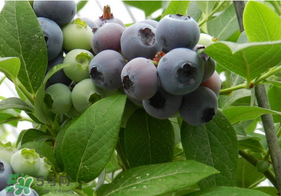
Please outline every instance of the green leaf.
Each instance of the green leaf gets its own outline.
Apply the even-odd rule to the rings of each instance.
[[[122,116],[124,109],[127,96],[119,94],[104,98],[95,103],[91,106],[67,129],[62,146],[62,157],[65,170],[74,181],[79,181],[88,182],[94,180],[99,175],[106,165],[110,158],[116,146],[118,140],[118,136],[121,124]]]
[[[206,53],[220,64],[224,68],[237,74],[247,79],[248,83],[255,78],[266,71],[270,68],[278,64],[281,60],[281,56],[279,55],[281,52],[281,40],[278,41],[253,43],[237,44],[236,43],[220,41],[210,45],[203,51]]]
[[[129,5],[135,7],[144,11],[146,17],[150,16],[153,13],[162,7],[162,1],[138,1],[140,0],[136,1],[127,1],[123,0],[124,3]],[[114,11],[113,9],[113,13],[114,15]]]
[[[217,186],[235,186],[235,181],[236,171],[238,160],[238,150],[237,139],[235,131],[230,123],[226,117],[222,113],[218,111],[213,120],[209,122],[203,126],[192,126],[184,122],[183,123],[181,129],[181,137],[182,145],[186,155],[186,159],[192,159],[203,163],[213,167],[219,171],[220,173],[210,177],[206,179],[199,183],[200,189],[208,189]]]
[[[273,41],[280,40],[281,38],[281,20],[279,16],[270,8],[264,4],[260,2],[254,1],[250,1],[246,4],[243,17],[243,22],[245,30],[245,31],[250,42],[256,42]]]
[[[256,190],[269,194],[268,195],[274,196],[278,195],[278,192],[275,187],[271,186],[273,187],[264,186],[260,186],[253,189]]]
[[[189,3],[189,1],[180,1],[172,0],[169,4],[169,5],[162,15],[161,18],[162,18],[167,15],[171,14],[175,14],[186,15],[186,13]]]
[[[255,167],[249,163],[249,162],[242,158],[239,158],[238,162],[238,166],[236,174],[236,186],[242,188],[252,188],[256,186],[258,184],[265,179],[264,175],[261,173],[257,171],[256,167]]]
[[[259,141],[260,139],[255,137],[245,136],[238,136],[239,148],[239,150],[250,150],[254,152],[261,153],[266,153],[266,152],[263,146],[262,145]]]
[[[246,97],[250,97],[251,95],[251,91],[246,89],[240,89],[238,90],[233,91],[230,95],[220,95],[218,100],[219,106],[220,107],[218,108],[225,109],[229,107],[233,104],[238,100]]]
[[[17,109],[22,110],[27,112],[31,112],[33,109],[32,107],[21,99],[14,97],[9,98],[5,99],[0,102],[0,110],[9,109]]]
[[[77,3],[77,13],[85,7],[85,6],[88,2],[88,0],[79,0]]]
[[[275,86],[271,86],[268,91],[268,99],[270,104],[270,108],[273,110],[277,111],[281,111],[281,102],[280,104],[281,96],[281,88]],[[279,115],[274,115],[273,117],[275,122],[281,122],[281,116]]]
[[[39,130],[33,129],[30,129],[26,130],[22,136],[21,142],[21,146],[22,145],[29,142],[45,142],[47,140],[52,139],[52,136],[49,135]]]
[[[133,168],[119,174],[112,182],[108,187],[106,191],[103,195],[108,196],[114,195],[115,196],[131,195],[138,196],[150,196],[159,195],[188,187],[197,183],[201,180],[218,172],[213,168],[197,162],[190,160],[187,161],[179,161],[167,163],[158,164],[142,166]]]
[[[38,142],[32,141],[34,142],[29,142],[22,145],[21,145],[20,149],[26,148],[33,149],[41,156],[39,157],[46,157],[52,166],[53,169],[57,168],[56,167],[55,159],[54,156],[53,147],[44,142]]]
[[[259,117],[263,114],[270,114],[281,115],[281,112],[279,112],[272,110],[258,107],[254,106],[237,106],[235,107],[231,107],[226,109],[222,111],[224,114],[232,124],[233,124],[237,123],[241,121],[253,120]]]
[[[204,191],[193,194],[188,195],[191,196],[238,196],[236,195],[243,196],[269,196],[269,195],[260,191],[249,189],[234,187],[217,187],[212,190],[213,191],[204,192]]]
[[[13,112],[9,112],[5,111],[7,112],[0,112],[0,124],[9,123],[7,122],[14,121],[18,121],[20,118],[19,114]]]
[[[20,59],[16,57],[8,57],[4,58],[0,58],[0,71],[4,73],[8,79],[9,78],[11,81],[15,82],[19,72],[20,68]],[[1,30],[0,32],[1,34]]]
[[[200,8],[203,14],[207,16],[211,13],[213,9],[217,2],[218,1],[211,1],[207,0],[205,1],[196,1],[197,4]]]
[[[221,41],[227,40],[229,37],[238,31],[239,31],[239,28],[237,19],[235,11],[233,4],[232,4],[227,8],[217,17],[212,20],[210,20],[207,24],[208,33]]]
[[[44,77],[46,71],[47,63],[47,50],[43,32],[39,24],[36,16],[31,6],[30,5],[29,1],[7,1],[4,6],[1,12],[0,19],[0,56],[5,57],[18,57],[21,63],[20,70],[18,73],[18,79],[25,87],[30,93],[34,94],[40,86]],[[18,69],[17,67],[14,69]]]
[[[186,13],[187,15],[192,17],[195,21],[198,21],[200,18],[202,13],[201,10],[197,4],[196,1],[190,1],[190,2],[187,9],[187,13]]]
[[[144,165],[160,163],[169,162],[173,160],[173,155],[175,143],[174,135],[174,131],[171,122],[167,119],[163,120],[157,119],[147,114],[144,109],[138,109],[128,120],[125,130],[124,141],[125,139],[125,150],[127,159],[129,163],[130,167],[134,167]]]

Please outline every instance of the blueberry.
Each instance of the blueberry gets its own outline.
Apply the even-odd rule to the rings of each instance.
[[[81,49],[90,50],[91,48],[91,42],[93,35],[92,30],[87,24],[87,23],[79,18],[76,19],[62,27],[63,37],[63,48],[68,51],[75,49]]]
[[[154,64],[149,60],[145,58],[141,57],[138,57],[133,59],[126,64],[122,70],[121,75],[121,79],[123,86],[124,91],[127,96],[133,98],[131,99],[135,99],[142,100],[151,98],[156,92],[157,91],[157,87],[158,81],[156,68]]]
[[[152,116],[159,119],[166,119],[171,117],[175,115],[178,111],[181,105],[183,96],[179,95],[173,95],[167,92],[160,86],[159,86],[157,91],[154,96],[149,99],[145,100],[142,101],[143,105],[144,108],[147,113]]]
[[[82,21],[85,21],[86,23],[91,29],[98,28],[98,25],[92,20],[86,17],[80,17]]]
[[[203,125],[211,120],[216,113],[217,111],[217,97],[215,93],[213,91],[206,87],[200,86],[194,91],[183,96],[183,101],[181,106],[179,110],[181,116],[186,123],[196,126]]]
[[[156,20],[150,19],[146,19],[138,22],[139,23],[145,23],[150,25],[154,27],[155,28],[156,28],[159,22]]]
[[[73,89],[71,95],[71,99],[74,107],[77,111],[81,113],[85,111],[87,108],[100,99],[101,99],[101,95],[105,94],[104,93],[103,90],[100,89],[96,86],[95,85],[90,78],[86,78],[88,79],[85,79],[76,84]]]
[[[101,88],[111,90],[115,90],[122,86],[122,83],[120,79],[120,75],[122,70],[126,63],[125,60],[121,54],[116,51],[112,50],[104,50],[97,54],[91,61],[89,65],[89,70],[90,76],[92,79],[95,85]]]
[[[157,52],[161,51],[161,47],[157,42],[155,38],[155,28],[152,26],[148,24],[144,23],[136,23],[126,28],[121,37],[120,44],[121,42],[121,49],[123,54],[127,60],[130,60],[137,57],[143,57],[151,59],[153,59]]]
[[[107,6],[104,6],[103,11],[103,15],[99,17],[99,18],[94,21],[97,26],[100,27],[106,23],[115,23],[120,25],[124,27],[125,27],[124,23],[119,19],[114,16],[112,12],[111,14],[111,9],[109,5],[105,5]]]
[[[172,15],[167,15],[159,21],[159,22],[156,28],[156,39],[159,44],[167,51],[169,51],[175,48],[183,47],[192,49],[197,43],[199,41],[200,33],[200,29],[197,23],[193,18],[189,16],[185,16],[177,14],[170,14]]]
[[[4,160],[0,158],[0,191],[4,189],[7,185],[8,187],[8,179],[10,174],[13,174],[13,171],[10,165]]]
[[[62,49],[63,41],[63,34],[61,29],[54,21],[47,18],[42,17],[38,17],[38,21],[41,27],[44,34],[45,40],[46,41],[48,58],[49,61],[54,59],[54,58],[58,56]]]
[[[93,50],[95,54],[97,54],[102,51],[107,49],[111,49],[120,52],[121,50],[120,42],[121,36],[122,34],[125,29],[124,27],[118,24],[114,23],[106,23],[97,29],[93,29],[93,35],[91,43],[92,50]]]
[[[57,114],[63,114],[67,112],[71,109],[72,104],[71,97],[71,92],[68,86],[65,85],[60,83],[57,83],[47,88],[45,92],[44,101],[49,109],[54,113]]]
[[[163,56],[160,60],[158,65],[157,70],[161,84],[164,89],[171,94],[178,95],[183,95],[193,91],[198,87],[202,81],[204,72],[204,65],[202,60],[197,53],[189,49],[185,48],[178,48],[172,50]]]
[[[43,17],[48,18],[54,21],[60,26],[62,26],[70,22],[71,22],[75,15],[77,10],[76,3],[74,0],[72,1],[48,1],[34,0],[33,4],[33,8],[35,13],[38,17]]]
[[[214,70],[214,72],[211,77],[210,76],[207,80],[200,84],[200,86],[204,86],[210,88],[217,96],[218,98],[219,94],[219,93],[221,89],[221,80],[219,75],[216,70],[215,72]]]

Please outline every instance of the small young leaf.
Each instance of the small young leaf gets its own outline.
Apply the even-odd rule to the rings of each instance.
[[[0,58],[0,71],[4,73],[8,79],[9,78],[12,82],[15,82],[19,72],[20,68],[20,59],[16,57],[8,57],[4,58]]]
[[[197,162],[190,160],[187,161],[179,161],[167,163],[158,164],[142,166],[129,169],[119,174],[107,188],[107,189],[103,195],[108,196],[114,195],[115,196],[131,195],[138,196],[150,196],[159,195],[167,193],[188,187],[194,185],[203,179],[218,172],[213,168]]]
[[[30,129],[26,130],[22,136],[21,141],[21,145],[22,145],[29,142],[45,142],[47,140],[52,139],[52,136],[45,133],[39,130],[33,129]]]
[[[234,107],[231,107],[226,109],[222,111],[224,114],[232,124],[233,124],[237,123],[241,121],[251,120],[255,119],[259,117],[263,114],[270,114],[281,115],[281,112],[276,111],[268,109],[258,107],[254,106],[238,106]]]
[[[46,44],[42,30],[39,24],[36,16],[31,6],[30,5],[29,1],[7,1],[4,6],[1,12],[0,19],[0,56],[5,57],[18,57],[21,63],[20,70],[18,74],[18,79],[25,87],[30,93],[34,94],[40,86],[44,77],[46,71],[47,63],[47,49]]]
[[[281,39],[281,20],[279,16],[273,10],[263,3],[255,1],[250,1],[246,4],[243,16],[243,22],[245,30],[245,31],[250,42],[259,42],[272,41],[276,41]]]
[[[177,1],[173,0],[171,1],[170,1],[169,5],[162,15],[161,18],[162,18],[167,15],[171,14],[175,14],[186,15],[186,11],[188,7],[189,3],[189,1]]]
[[[245,78],[249,82],[272,67],[277,65],[281,60],[281,56],[279,55],[281,52],[281,41],[264,42],[252,43],[238,44],[230,42],[217,42],[207,47],[204,51],[206,53],[220,64],[224,68],[237,74]]]
[[[228,120],[221,112],[217,112],[212,121],[209,122],[203,126],[192,126],[184,122],[183,123],[181,129],[181,137],[182,145],[186,155],[186,159],[192,159],[203,163],[213,167],[219,171],[220,173],[210,177],[206,179],[199,183],[200,189],[209,189],[216,186],[235,186],[235,178],[238,159],[238,146],[237,139],[235,131],[232,126]]]
[[[168,162],[172,161],[175,143],[174,135],[174,131],[171,123],[168,119],[162,120],[154,118],[147,114],[144,109],[139,109],[129,118],[126,126],[124,138],[125,142],[125,150],[127,159],[130,165],[130,167],[134,167],[144,165],[160,163]]]
[[[238,136],[239,148],[239,150],[250,150],[254,152],[261,153],[266,153],[266,152],[264,148],[260,142],[259,143],[259,138],[252,137],[248,136]]]
[[[62,146],[62,151],[61,153],[65,170],[74,181],[81,182],[88,182],[94,180],[101,172],[105,167],[109,160],[117,144],[119,132],[121,126],[122,116],[124,110],[126,99],[125,95],[118,94],[104,98],[95,103],[86,110],[67,130],[65,134]]]

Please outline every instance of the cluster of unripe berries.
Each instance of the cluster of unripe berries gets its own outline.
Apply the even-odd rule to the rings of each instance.
[[[55,114],[65,114],[70,117],[78,116],[93,103],[102,98],[115,93],[124,93],[133,102],[144,108],[148,114],[156,118],[165,119],[179,115],[188,123],[192,125],[201,125],[211,120],[217,111],[217,99],[221,84],[219,76],[215,70],[216,62],[204,53],[204,49],[212,40],[211,36],[200,34],[200,29],[196,21],[192,17],[175,14],[165,16],[160,21],[148,20],[137,22],[127,27],[111,13],[109,6],[105,6],[103,15],[94,21],[83,17],[74,19],[76,8],[75,1],[38,1],[34,0],[33,8],[44,33],[47,45],[49,62],[48,70],[55,65],[63,63],[69,65],[49,79],[46,90],[45,103]]]

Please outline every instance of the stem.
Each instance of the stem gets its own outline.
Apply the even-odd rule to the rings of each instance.
[[[277,137],[273,118],[271,114],[265,114],[261,116],[262,121],[265,132],[265,134],[269,150],[273,167],[275,174],[277,183],[276,187],[279,193],[280,196],[281,194],[281,155],[278,138]],[[266,90],[264,85],[256,85],[255,90],[256,96],[259,107],[270,109],[269,104],[267,97]]]
[[[223,1],[221,2],[220,2],[218,6],[215,7],[212,11],[211,13],[210,11],[210,14],[204,17],[198,24],[200,26],[201,26],[211,18],[211,16],[212,16],[222,7],[225,2],[226,2],[228,1]]]
[[[279,67],[274,67],[272,68],[266,73],[262,75],[254,81],[252,82],[256,85],[260,83],[266,79],[270,76],[273,75],[281,70],[281,66],[277,66]]]
[[[245,84],[241,84],[231,87],[220,90],[220,94],[225,95],[225,94],[229,94],[236,90],[247,88],[247,84],[243,83]]]
[[[243,20],[243,14],[245,6],[245,2],[243,1],[233,1],[233,3],[235,10],[239,26],[240,30],[240,32],[243,32],[244,31]]]
[[[250,154],[245,151],[239,151],[239,155],[249,162],[249,163],[255,167],[256,167],[257,161],[257,159]],[[263,174],[276,188],[277,184],[277,183],[273,172],[269,169],[267,169]]]
[[[35,100],[31,93],[28,91],[27,90],[23,85],[17,78],[16,81],[14,81],[15,86],[20,90],[30,103],[30,104],[34,106],[35,102]]]
[[[272,183],[276,188],[278,191],[278,195],[280,195],[281,196],[281,154],[278,140],[275,129],[274,122],[272,115],[268,114],[265,114],[261,116],[262,122],[265,132],[266,139],[269,150],[273,168],[275,174],[276,182],[277,183]],[[260,84],[255,87],[255,92],[258,104],[259,107],[263,108],[270,109],[266,91],[264,84]],[[239,23],[240,31],[244,31],[243,22],[243,13],[245,5],[246,4],[242,1],[233,1],[236,11],[237,18]],[[271,180],[270,178],[267,179]]]
[[[275,1],[269,1],[275,9],[278,15],[281,15],[281,12],[280,5],[277,5],[279,4]]]
[[[118,156],[119,157],[122,164],[122,168],[125,170],[129,169],[130,168],[126,158],[123,153],[121,149],[120,143],[119,141],[116,147],[116,149]]]

